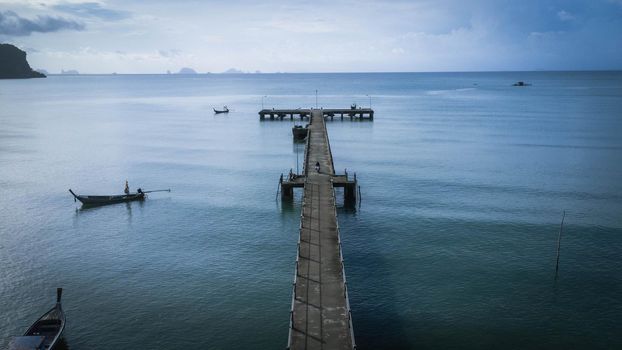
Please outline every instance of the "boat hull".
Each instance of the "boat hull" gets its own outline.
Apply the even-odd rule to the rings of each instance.
[[[79,200],[81,202],[85,205],[103,205],[134,201],[145,200],[145,193],[137,193],[126,195],[97,196],[91,196],[77,195],[70,190],[75,199]]]
[[[47,350],[54,349],[57,344],[58,344],[65,327],[65,315],[59,305],[47,313],[33,325],[30,328],[24,335],[25,338],[36,337],[42,337],[42,348]]]
[[[66,319],[60,300],[62,289],[58,288],[57,301],[55,306],[45,313],[34,323],[28,329],[23,336],[13,338],[9,344],[9,350],[22,350],[26,349],[43,350],[52,350],[60,343],[61,337],[65,327]]]

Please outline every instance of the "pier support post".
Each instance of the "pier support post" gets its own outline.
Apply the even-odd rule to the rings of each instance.
[[[289,185],[282,183],[281,186],[281,198],[284,200],[288,200],[293,198],[293,187]]]
[[[344,190],[344,205],[347,207],[354,207],[356,204],[357,191],[356,193],[357,186],[357,182],[355,181],[353,182],[349,182],[345,185]]]

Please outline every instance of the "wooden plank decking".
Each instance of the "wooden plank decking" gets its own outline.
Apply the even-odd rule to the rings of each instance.
[[[295,349],[351,349],[355,347],[343,260],[336,212],[333,182],[336,178],[330,147],[322,110],[311,110],[311,121],[305,154],[304,177],[298,178],[304,186],[304,197],[302,209],[299,241],[294,282],[288,348]],[[320,172],[314,171],[316,162],[320,163]]]

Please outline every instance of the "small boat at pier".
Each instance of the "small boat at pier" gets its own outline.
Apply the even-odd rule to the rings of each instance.
[[[55,346],[59,343],[62,334],[65,327],[66,318],[61,304],[62,288],[57,288],[57,300],[55,306],[44,314],[34,323],[30,327],[23,336],[13,338],[9,344],[9,350],[53,350]]]
[[[223,109],[222,110],[218,110],[214,108],[213,109],[215,114],[229,113],[229,110],[227,106],[223,106]]]
[[[308,125],[304,127],[301,125],[295,125],[292,129],[293,137],[294,141],[304,141],[306,138],[308,134]]]

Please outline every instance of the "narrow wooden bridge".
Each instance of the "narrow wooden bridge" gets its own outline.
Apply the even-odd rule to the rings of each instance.
[[[288,349],[356,349],[354,336],[337,216],[334,186],[344,185],[346,200],[356,200],[356,177],[349,179],[347,175],[336,176],[324,118],[326,110],[314,109],[309,111],[310,121],[306,143],[303,175],[290,174],[287,180],[281,179],[282,194],[285,198],[293,195],[293,187],[304,187],[304,193],[299,234],[290,318]],[[319,162],[319,171],[316,171],[315,164]]]

